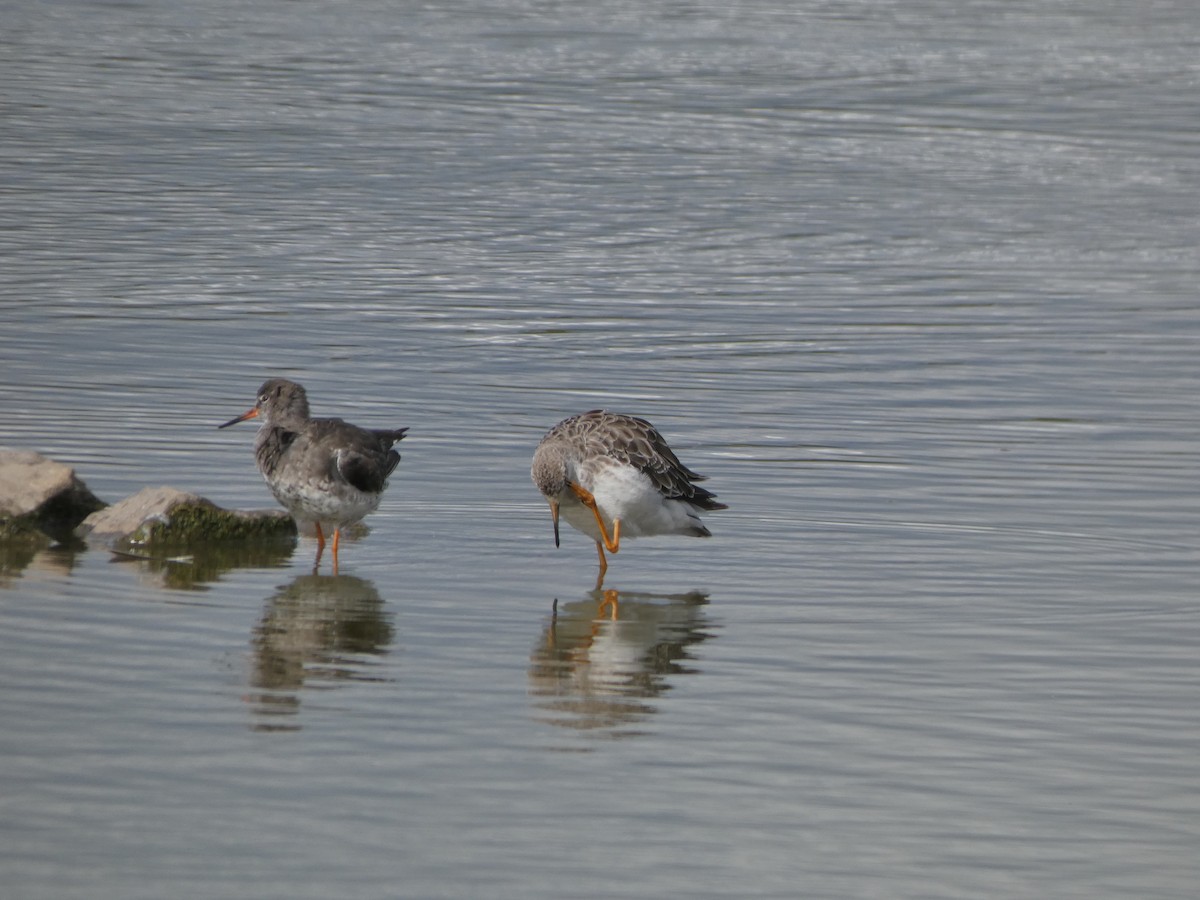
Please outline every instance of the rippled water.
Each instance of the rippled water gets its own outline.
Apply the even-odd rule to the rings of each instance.
[[[1200,21],[1189,2],[678,4],[50,3],[9,10],[0,42],[4,98],[0,136],[0,442],[63,459],[106,501],[166,483],[242,508],[273,503],[253,466],[253,428],[214,429],[247,406],[268,374],[303,381],[317,413],[411,431],[383,507],[342,551],[341,576],[311,573],[314,545],[201,553],[191,562],[138,562],[71,547],[0,556],[0,874],[12,898],[436,896],[1192,897],[1200,878],[1197,415]],[[731,509],[709,516],[714,539],[627,542],[598,591],[591,542],[568,531],[559,550],[527,466],[538,437],[560,417],[599,405],[648,416]]]

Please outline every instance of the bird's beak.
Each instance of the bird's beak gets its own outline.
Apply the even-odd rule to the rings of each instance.
[[[259,416],[259,409],[255,407],[242,414],[218,426],[219,430],[231,426],[240,422],[255,418]]]
[[[557,501],[553,499],[548,500],[551,511],[556,549],[560,545],[559,522],[559,505]]]

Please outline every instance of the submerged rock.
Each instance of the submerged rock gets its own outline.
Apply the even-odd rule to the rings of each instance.
[[[0,542],[26,544],[37,546],[69,540],[74,529],[89,515],[105,506],[75,474],[71,467],[49,459],[33,451],[0,449]]]
[[[294,539],[297,532],[295,522],[282,510],[243,511],[223,509],[205,498],[170,487],[144,488],[136,494],[89,516],[75,530],[76,535],[120,551],[151,546],[178,548],[215,542]]]

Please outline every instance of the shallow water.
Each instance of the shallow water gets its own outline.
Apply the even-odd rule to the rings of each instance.
[[[13,11],[0,41],[6,100],[0,142],[0,442],[63,459],[105,500],[168,483],[241,508],[273,504],[252,463],[253,426],[217,431],[271,374],[302,380],[318,414],[411,431],[383,506],[342,550],[341,576],[311,572],[315,542],[150,564],[68,547],[0,559],[0,863],[7,897],[36,898],[447,896],[1191,897],[1200,875],[1197,552],[1198,149],[1194,122],[1200,24],[1190,3],[759,4],[649,6],[608,0],[597,4],[45,4]],[[527,477],[533,446],[558,418],[599,405],[648,417],[731,509],[707,517],[714,538],[628,541],[598,591],[592,542],[568,529],[556,551],[547,510]]]

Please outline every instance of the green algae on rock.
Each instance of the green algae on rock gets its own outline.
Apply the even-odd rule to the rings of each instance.
[[[224,542],[267,542],[283,540],[294,542],[297,532],[295,523],[286,513],[276,510],[246,511],[225,509],[200,496],[169,487],[148,488],[88,517],[76,531],[77,536],[105,544],[111,549],[122,550],[151,547],[187,548],[194,545]]]

